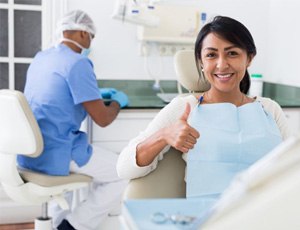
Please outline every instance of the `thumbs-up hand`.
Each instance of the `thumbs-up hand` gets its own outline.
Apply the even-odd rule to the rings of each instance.
[[[191,108],[189,103],[187,103],[184,111],[179,120],[172,125],[168,127],[167,128],[166,133],[167,131],[167,137],[166,139],[168,144],[180,151],[184,153],[188,152],[189,150],[193,148],[196,143],[197,140],[200,136],[199,132],[192,127],[187,123],[187,120],[191,111]]]
[[[191,107],[189,103],[187,103],[185,109],[184,113],[181,115],[180,120],[187,121],[188,118],[191,111]]]

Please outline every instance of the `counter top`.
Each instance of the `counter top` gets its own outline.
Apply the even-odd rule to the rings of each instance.
[[[300,108],[300,88],[298,87],[285,85],[272,83],[264,82],[263,89],[263,96],[266,97],[270,98],[276,101],[283,108]]]
[[[115,88],[124,92],[128,95],[130,103],[125,109],[161,109],[167,104],[161,100],[156,94],[162,92],[153,89],[154,80],[98,80],[98,86],[102,88],[105,87],[110,87]],[[284,85],[265,82],[264,81],[263,94],[264,97],[268,97],[278,102],[282,108],[300,108],[300,88],[298,87]],[[164,93],[177,93],[177,81],[173,80],[163,80],[159,82]]]
[[[161,109],[167,104],[161,100],[156,94],[162,92],[159,90],[154,90],[153,88],[154,80],[98,80],[98,86],[102,88],[108,87],[115,88],[122,91],[126,93],[129,98],[129,104],[125,109]],[[161,89],[166,93],[177,93],[177,82],[174,80],[164,80],[160,82]]]

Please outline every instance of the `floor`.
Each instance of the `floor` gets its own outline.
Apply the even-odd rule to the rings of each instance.
[[[114,216],[107,218],[107,220],[101,226],[99,230],[116,230],[121,229],[119,218],[118,216]],[[34,228],[34,224],[32,223],[25,223],[23,224],[14,224],[4,225],[0,225],[0,230],[33,230]]]
[[[22,224],[14,224],[4,225],[0,225],[0,230],[27,230],[32,229],[34,228],[34,224],[32,223],[26,223]]]

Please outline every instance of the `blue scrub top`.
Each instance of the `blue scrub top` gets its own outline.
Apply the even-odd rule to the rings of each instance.
[[[82,166],[86,164],[90,158],[92,153],[92,147],[89,145],[87,135],[79,130],[82,122],[85,118],[87,114],[82,104],[83,102],[101,99],[99,92],[96,78],[94,72],[92,62],[86,57],[75,52],[67,46],[60,44],[60,45],[38,53],[28,69],[25,89],[24,93],[36,118],[42,133],[44,142],[44,151],[39,157],[33,158],[22,156],[18,156],[18,164],[22,167],[52,175],[68,175],[70,162],[74,160],[78,166]]]

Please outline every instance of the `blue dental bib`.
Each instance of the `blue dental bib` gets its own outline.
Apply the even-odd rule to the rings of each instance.
[[[215,201],[230,183],[234,176],[254,163],[282,142],[281,134],[273,117],[263,109],[262,105],[258,102],[252,102],[239,107],[229,103],[207,104],[196,106],[191,113],[189,121],[190,125],[200,132],[200,137],[192,150],[188,151],[186,180],[187,184],[187,198],[199,198],[213,202]]]

